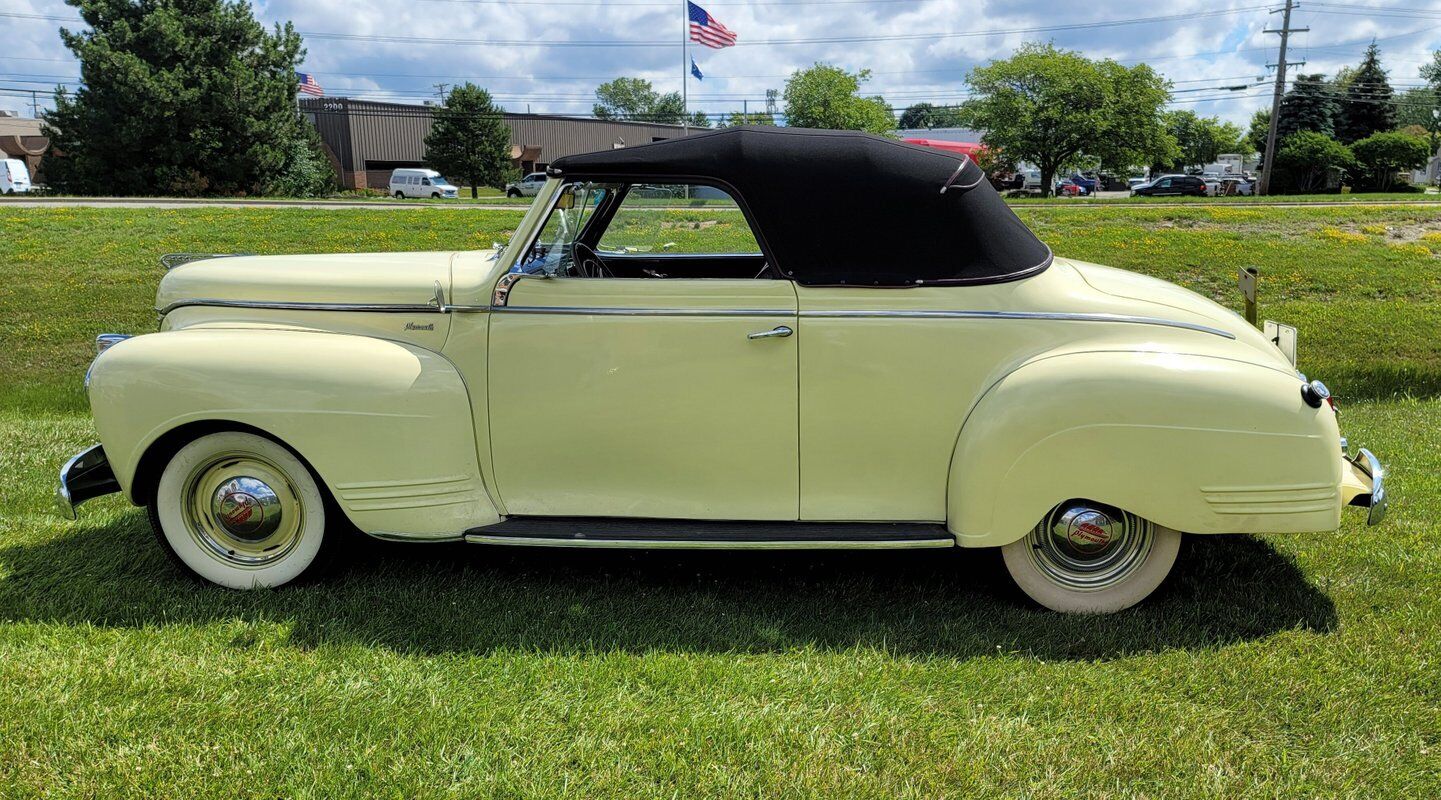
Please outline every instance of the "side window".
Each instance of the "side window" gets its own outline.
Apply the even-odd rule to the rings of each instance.
[[[632,186],[598,241],[598,250],[603,253],[624,254],[657,253],[705,255],[759,255],[761,250],[754,234],[735,200],[724,190],[707,186],[672,184],[639,184]]]
[[[1172,184],[1171,179],[1163,179],[1159,185],[1159,188],[1170,188]]]

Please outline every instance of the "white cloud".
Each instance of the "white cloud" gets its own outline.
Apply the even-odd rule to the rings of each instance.
[[[1170,21],[1084,29],[876,41],[741,46],[718,51],[692,45],[691,52],[707,79],[690,84],[692,108],[718,112],[762,105],[766,88],[781,88],[790,71],[821,60],[874,73],[867,90],[902,106],[921,100],[952,104],[965,96],[964,75],[971,66],[1008,54],[1025,41],[1052,40],[1059,46],[1131,63],[1146,60],[1184,91],[1259,82],[1275,59],[1277,36],[1261,33],[1281,21],[1254,0],[1178,0],[1164,4],[1122,0],[1096,0],[1086,5],[1045,0],[888,0],[797,3],[793,0],[730,0],[701,4],[745,41],[895,36],[1022,29],[1143,17],[1187,15]],[[266,23],[290,19],[299,30],[359,35],[518,41],[513,45],[420,44],[308,38],[305,71],[313,72],[329,93],[415,101],[436,95],[433,84],[470,80],[489,89],[511,110],[588,113],[596,84],[620,74],[646,77],[664,92],[681,87],[681,3],[644,0],[499,3],[488,0],[258,0],[255,10]],[[1307,60],[1303,71],[1331,73],[1343,65],[1356,63],[1370,38],[1377,38],[1394,84],[1417,84],[1417,69],[1441,43],[1441,0],[1407,0],[1404,9],[1434,9],[1433,15],[1368,16],[1366,10],[1390,5],[1372,0],[1364,4],[1304,4],[1292,24],[1312,30],[1293,39],[1292,58]],[[59,41],[56,22],[5,17],[3,27],[11,33],[0,61],[0,85],[49,91],[54,82],[74,82],[79,70]],[[1257,86],[1243,92],[1177,91],[1177,105],[1244,123],[1255,109],[1269,106],[1269,86]],[[71,17],[76,12],[58,0],[6,0],[3,11]],[[542,48],[543,41],[673,41],[667,46],[614,48]],[[28,112],[30,97],[0,93],[0,107]]]

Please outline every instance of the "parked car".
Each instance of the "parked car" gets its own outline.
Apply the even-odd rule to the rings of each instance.
[[[1233,195],[1248,196],[1252,195],[1254,191],[1252,183],[1248,180],[1241,177],[1230,176],[1224,177],[1220,180],[1220,187],[1217,194],[1222,196]]]
[[[392,174],[389,184],[389,191],[397,198],[457,198],[457,188],[435,170],[427,169],[395,169]]]
[[[561,159],[503,251],[243,257],[191,261],[167,271],[156,294],[161,331],[131,338],[104,334],[86,380],[100,442],[63,466],[56,496],[63,511],[113,491],[146,508],[162,545],[196,575],[229,587],[279,586],[306,573],[343,542],[336,521],[383,539],[584,548],[887,549],[996,547],[1021,589],[1057,611],[1111,612],[1144,599],[1171,570],[1184,531],[1196,534],[1332,531],[1349,503],[1379,522],[1386,507],[1382,465],[1368,450],[1347,451],[1328,389],[1304,377],[1272,340],[1214,301],[1157,279],[1055,256],[1009,209],[973,162],[862,133],[742,127]],[[667,247],[679,231],[667,206],[630,197],[636,184],[704,185],[736,204],[684,228],[684,248]],[[866,203],[852,192],[815,189],[866,186]]]
[[[1144,176],[1132,176],[1127,179],[1127,188],[1133,189],[1141,185],[1149,183],[1150,179]]]
[[[1207,196],[1207,190],[1205,182],[1199,176],[1177,175],[1167,175],[1158,178],[1148,183],[1133,187],[1130,196]]]
[[[1094,195],[1099,185],[1099,180],[1092,174],[1074,173],[1069,180],[1080,188],[1082,195]]]
[[[1057,181],[1054,187],[1054,192],[1056,196],[1065,197],[1078,197],[1085,194],[1084,189],[1072,180],[1068,179],[1064,179]]]
[[[21,159],[0,159],[0,194],[25,193],[31,191],[32,187],[29,173],[25,163]]]
[[[506,197],[534,197],[547,180],[545,172],[532,172],[519,181],[508,183],[505,188]]]

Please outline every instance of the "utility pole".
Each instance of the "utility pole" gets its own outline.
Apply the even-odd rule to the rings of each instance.
[[[1270,13],[1283,12],[1283,24],[1279,30],[1267,29],[1264,33],[1276,33],[1280,35],[1280,43],[1275,86],[1273,94],[1273,101],[1263,161],[1263,167],[1258,194],[1264,195],[1269,194],[1275,155],[1279,118],[1286,81],[1288,37],[1292,33],[1309,31],[1309,28],[1295,29],[1290,27],[1291,13],[1296,4],[1295,0],[1287,0],[1283,9],[1273,9]]]
[[[443,106],[445,103],[445,93],[447,88],[449,88],[450,84],[444,83],[436,83],[431,85],[437,92],[439,99],[439,104]]]

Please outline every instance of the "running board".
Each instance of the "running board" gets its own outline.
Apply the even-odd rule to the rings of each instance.
[[[955,547],[956,539],[943,525],[922,523],[858,523],[752,522],[562,517],[514,517],[493,525],[466,531],[465,540],[472,543],[531,546],[601,548],[740,549],[899,549]]]

